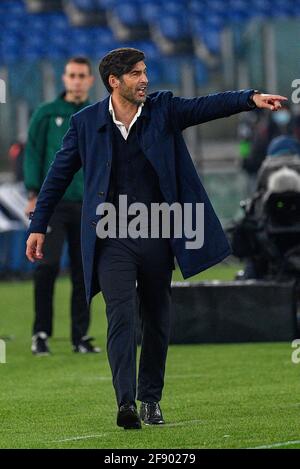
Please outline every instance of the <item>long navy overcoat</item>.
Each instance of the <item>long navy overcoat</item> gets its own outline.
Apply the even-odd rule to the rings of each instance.
[[[184,278],[192,276],[219,262],[230,254],[230,247],[217,217],[202,185],[181,133],[185,128],[219,118],[226,117],[239,112],[250,110],[249,97],[253,90],[243,90],[212,94],[207,96],[188,99],[173,96],[170,91],[156,92],[148,96],[137,123],[137,129],[140,145],[145,155],[153,166],[159,178],[160,189],[167,203],[193,203],[193,208],[197,202],[204,204],[204,246],[197,249],[187,249],[185,244],[188,238],[184,237],[171,239],[172,249]],[[94,261],[95,255],[96,225],[101,215],[96,215],[97,206],[106,200],[110,180],[112,159],[112,121],[108,109],[109,97],[102,101],[85,108],[71,117],[70,127],[64,138],[61,149],[57,153],[39,194],[35,211],[30,225],[29,232],[45,233],[51,214],[76,172],[83,166],[84,178],[84,196],[82,214],[82,253],[87,303],[101,288],[96,278]]]

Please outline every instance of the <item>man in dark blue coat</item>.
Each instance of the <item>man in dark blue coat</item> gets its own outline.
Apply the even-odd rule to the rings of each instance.
[[[146,424],[164,424],[159,402],[162,394],[170,326],[171,279],[175,256],[185,279],[221,261],[231,252],[221,226],[198,176],[182,136],[182,131],[187,127],[255,108],[279,109],[284,96],[259,94],[254,89],[221,93],[198,98],[186,99],[173,96],[171,92],[158,92],[147,95],[148,82],[143,51],[127,48],[111,51],[100,62],[99,71],[110,96],[102,101],[86,108],[72,116],[69,129],[43,184],[31,222],[26,254],[31,261],[42,258],[42,248],[48,222],[55,207],[78,170],[82,167],[84,174],[84,197],[82,215],[82,250],[87,302],[101,289],[105,300],[108,323],[107,349],[118,406],[117,425],[126,428],[141,428],[141,419]],[[129,229],[132,222],[132,208],[141,205],[147,210],[158,204],[176,205],[183,209],[185,219],[189,220],[191,226],[178,235],[176,222],[172,226],[168,237],[160,232],[167,223],[164,218],[158,224],[159,236],[153,236],[152,228],[158,228],[153,218],[139,237]],[[138,303],[142,326],[142,338],[137,395],[136,390],[136,311]],[[109,231],[103,236],[104,207],[114,207],[119,233]],[[125,215],[121,197],[125,197],[131,208]],[[196,238],[200,232],[200,242],[191,243],[191,232]],[[141,400],[140,416],[136,407],[135,399]],[[124,222],[129,231],[124,237]],[[199,213],[204,214],[199,225]]]

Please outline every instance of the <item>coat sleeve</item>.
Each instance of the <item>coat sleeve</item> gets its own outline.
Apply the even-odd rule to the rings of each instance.
[[[193,98],[172,97],[169,104],[169,113],[171,125],[177,129],[182,130],[188,127],[210,121],[216,119],[225,117],[244,111],[248,111],[254,108],[249,102],[249,96],[253,93],[253,89],[248,90],[233,91],[211,94],[206,96]]]
[[[48,222],[57,204],[62,197],[68,186],[71,182],[75,173],[81,168],[81,161],[78,148],[78,137],[75,125],[74,116],[70,121],[70,127],[63,139],[61,149],[58,151],[42,186],[38,197],[35,211],[34,211],[29,229],[29,233],[46,233]]]

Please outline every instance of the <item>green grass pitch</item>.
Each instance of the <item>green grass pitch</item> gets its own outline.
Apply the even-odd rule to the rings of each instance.
[[[264,343],[217,345],[170,346],[167,365],[166,380],[162,405],[166,425],[159,427],[143,427],[142,431],[126,431],[116,426],[116,405],[105,348],[106,326],[104,304],[101,294],[93,301],[91,331],[104,351],[99,355],[89,356],[72,354],[69,337],[69,296],[70,286],[68,278],[62,278],[57,282],[55,303],[56,307],[54,336],[50,341],[52,357],[33,357],[30,351],[32,316],[32,282],[4,282],[0,284],[0,336],[6,336],[6,364],[0,364],[0,448],[181,448],[251,448],[255,447],[300,448],[300,365],[293,364],[291,360],[292,348],[290,343]],[[228,266],[218,266],[193,279],[232,279],[236,268]],[[180,274],[176,270],[172,279],[181,280]]]

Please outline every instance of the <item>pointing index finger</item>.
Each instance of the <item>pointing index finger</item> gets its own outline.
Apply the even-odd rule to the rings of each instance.
[[[288,98],[280,95],[269,95],[269,98],[274,99],[281,101],[285,101],[289,99]]]

